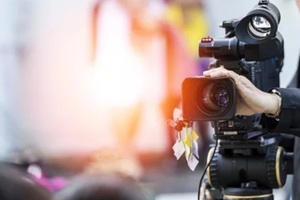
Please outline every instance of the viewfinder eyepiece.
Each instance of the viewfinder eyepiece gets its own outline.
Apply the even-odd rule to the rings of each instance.
[[[276,34],[281,17],[278,8],[267,0],[261,0],[253,9],[253,10],[248,13],[247,16],[240,20],[240,22],[236,25],[235,32],[237,39],[246,43],[251,44],[260,44],[265,42],[276,36]]]

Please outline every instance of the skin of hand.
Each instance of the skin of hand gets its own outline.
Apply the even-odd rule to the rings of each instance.
[[[228,77],[233,79],[235,83],[237,90],[238,94],[237,99],[237,106],[236,115],[251,115],[259,113],[265,113],[274,114],[278,111],[279,107],[279,102],[278,97],[273,94],[262,91],[253,85],[251,81],[245,77],[238,74],[230,70],[227,70],[222,66],[217,68],[213,68],[207,71],[203,72],[204,77],[220,78],[221,77]]]

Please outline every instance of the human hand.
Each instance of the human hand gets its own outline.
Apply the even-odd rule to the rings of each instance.
[[[237,96],[237,106],[236,115],[251,115],[261,113],[265,113],[274,114],[278,111],[280,104],[278,100],[278,97],[273,94],[262,91],[255,86],[250,80],[245,77],[238,74],[230,70],[226,70],[222,65],[221,67],[213,68],[202,73],[206,77],[218,78],[221,77],[228,77],[233,79],[235,83],[237,90],[238,95]]]

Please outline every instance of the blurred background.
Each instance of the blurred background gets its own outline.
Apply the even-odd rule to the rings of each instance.
[[[156,200],[197,199],[198,183],[202,173],[209,145],[213,143],[210,123],[197,123],[195,129],[200,137],[198,141],[200,162],[194,172],[189,169],[184,158],[178,160],[174,157],[172,147],[175,142],[176,134],[172,127],[168,126],[167,120],[173,118],[173,109],[180,106],[181,81],[188,76],[201,75],[212,60],[198,57],[198,41],[205,36],[223,38],[226,32],[218,26],[224,20],[243,17],[257,4],[257,0],[240,1],[235,0],[71,0],[60,1],[56,0],[0,0],[0,138],[0,157],[2,161],[24,164],[40,162],[48,177],[58,176],[67,179],[79,173],[92,171],[119,170],[136,178],[143,183]],[[279,29],[285,40],[285,62],[281,75],[281,86],[287,86],[295,73],[298,60],[300,43],[295,41],[300,32],[299,15],[294,0],[272,0],[282,13]],[[278,191],[276,198],[281,199],[279,195],[289,194],[289,183],[286,188]]]

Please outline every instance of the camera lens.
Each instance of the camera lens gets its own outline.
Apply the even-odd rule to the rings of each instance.
[[[182,85],[182,99],[183,115],[185,119],[196,121],[210,120],[222,120],[231,119],[235,115],[236,107],[236,90],[234,81],[230,78],[217,78],[195,77],[190,77],[185,79]]]
[[[230,100],[229,93],[228,89],[223,85],[219,83],[216,83],[212,82],[202,87],[204,88],[199,88],[199,90],[197,93],[197,100],[199,108],[208,115],[215,114],[217,114],[224,111],[229,105]]]
[[[249,34],[253,37],[257,39],[263,39],[270,35],[271,31],[271,27],[270,23],[265,17],[259,16],[254,16],[250,22],[249,21],[248,28]]]

